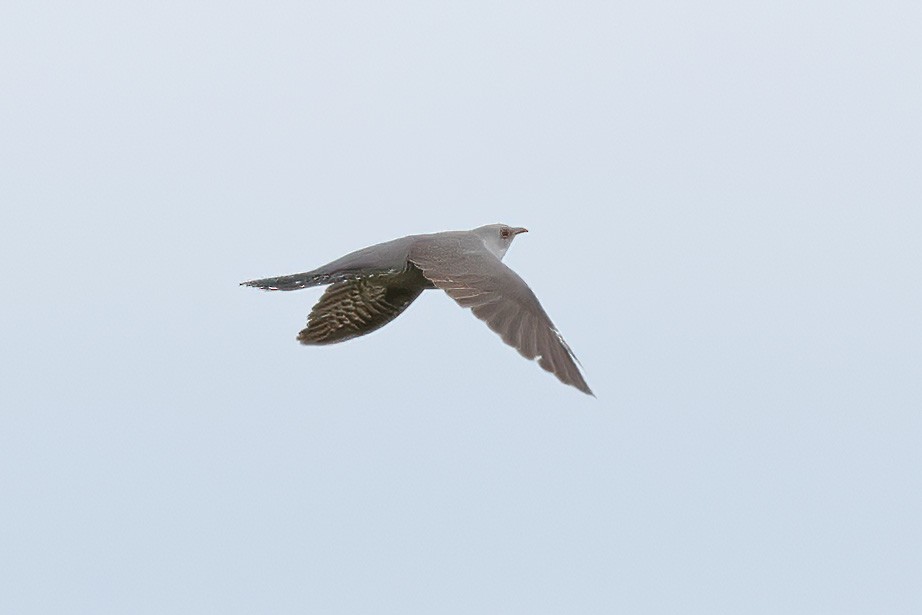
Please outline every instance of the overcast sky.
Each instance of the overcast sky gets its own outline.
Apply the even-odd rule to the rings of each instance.
[[[209,3],[183,2],[5,2],[0,10],[0,314],[0,613],[37,613],[922,613],[922,44],[919,2],[372,3],[368,2]],[[504,260],[528,282],[581,361],[597,399],[582,395],[524,359],[442,292],[427,291],[403,316],[374,334],[333,347],[301,347],[294,339],[321,290],[271,294],[237,286],[243,280],[308,270],[357,248],[408,234],[475,227],[496,222],[528,227]]]

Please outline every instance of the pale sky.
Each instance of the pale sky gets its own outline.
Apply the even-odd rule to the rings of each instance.
[[[919,2],[372,3],[368,2],[211,3],[7,2],[0,9],[0,261],[3,272],[0,373],[0,613],[702,613],[922,613],[922,45]],[[360,247],[408,234],[469,228],[496,222],[528,227],[504,258],[530,285],[582,363],[597,400],[564,385],[510,348],[441,292],[428,291],[395,322],[366,337],[331,347],[302,347],[294,340],[321,289],[269,294],[237,286],[243,280],[308,270]]]

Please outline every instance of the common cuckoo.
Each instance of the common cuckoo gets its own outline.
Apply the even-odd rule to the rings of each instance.
[[[443,290],[462,307],[469,308],[507,343],[567,384],[593,396],[580,371],[573,353],[542,307],[534,294],[521,277],[501,262],[513,239],[528,229],[494,224],[467,231],[455,231],[408,236],[358,250],[311,271],[243,282],[242,285],[269,290],[295,290],[318,285],[329,285],[309,315],[306,327],[296,337],[304,345],[320,345],[342,342],[374,331],[396,318],[426,289],[438,288]]]

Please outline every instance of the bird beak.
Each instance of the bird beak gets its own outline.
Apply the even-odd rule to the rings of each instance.
[[[528,229],[520,227],[515,228],[511,229],[513,234],[513,235],[517,235],[521,233],[525,233],[528,232]]]

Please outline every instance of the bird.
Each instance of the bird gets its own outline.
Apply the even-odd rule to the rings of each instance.
[[[463,308],[468,308],[506,343],[566,384],[594,397],[581,372],[578,360],[525,281],[502,261],[513,240],[528,229],[504,224],[491,224],[468,230],[412,235],[363,248],[311,271],[242,282],[241,286],[273,291],[289,291],[323,285],[329,285],[309,314],[306,327],[296,337],[303,345],[323,345],[343,342],[373,332],[395,319],[426,289],[441,289]]]

